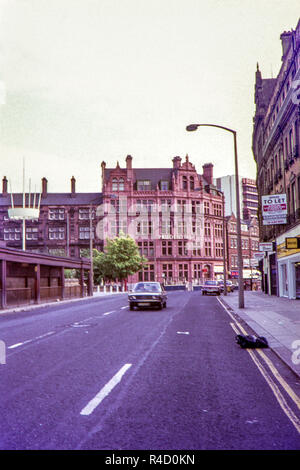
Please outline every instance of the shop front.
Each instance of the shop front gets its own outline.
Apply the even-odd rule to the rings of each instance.
[[[300,299],[300,248],[290,248],[286,240],[287,238],[290,239],[290,237],[285,236],[285,239],[279,239],[277,245],[277,249],[278,271],[279,296],[284,297],[291,299]],[[289,235],[299,238],[300,234],[298,234],[299,230],[298,227],[298,232],[290,234]]]

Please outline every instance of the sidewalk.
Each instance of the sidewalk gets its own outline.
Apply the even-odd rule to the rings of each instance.
[[[254,332],[255,335],[264,336],[268,340],[269,346],[300,378],[300,300],[292,300],[275,296],[271,296],[267,295],[261,291],[244,291],[244,308],[240,309],[238,305],[238,290],[233,293],[230,293],[226,296],[223,295],[220,299],[230,311],[234,313],[247,323]]]
[[[34,309],[44,308],[64,304],[88,300],[92,300],[98,297],[112,296],[114,295],[127,294],[127,292],[94,292],[93,296],[79,297],[55,301],[55,300],[50,301],[37,304],[28,304],[16,306],[11,306],[4,309],[0,309],[0,317],[2,313],[3,314],[20,312],[33,310]]]

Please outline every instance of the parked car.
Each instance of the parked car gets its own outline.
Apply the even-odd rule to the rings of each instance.
[[[136,307],[157,307],[160,309],[167,307],[167,295],[163,285],[158,282],[139,282],[134,285],[132,291],[128,295],[129,307],[131,311]]]
[[[227,280],[226,283],[227,288],[227,292],[233,292],[234,290],[234,286],[232,282],[232,281]],[[218,282],[219,286],[221,290],[222,293],[224,290],[224,282],[225,281],[221,280],[219,281]]]
[[[202,295],[206,295],[211,294],[220,295],[222,288],[219,287],[218,281],[212,280],[206,280],[202,288]]]

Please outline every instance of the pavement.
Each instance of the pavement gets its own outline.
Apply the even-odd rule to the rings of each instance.
[[[244,291],[244,308],[239,308],[239,303],[238,290],[220,298],[222,302],[229,310],[247,323],[249,327],[254,331],[250,333],[259,336],[263,336],[268,340],[269,346],[294,373],[300,377],[300,299],[293,300],[275,296],[268,295],[261,291]]]
[[[253,331],[248,333],[260,336],[264,336],[268,341],[269,346],[277,355],[296,375],[300,377],[300,299],[294,300],[268,295],[261,291],[244,291],[244,309],[239,308],[238,291],[233,292],[219,298],[230,312],[234,314],[245,322]],[[0,311],[0,316],[5,313],[31,310],[35,308],[47,307],[52,306],[54,302],[42,304],[16,307],[11,308]],[[105,297],[112,295],[125,294],[122,292],[105,293],[95,292],[93,298]],[[91,297],[85,297],[59,301],[59,304],[82,301],[87,300],[91,300]]]

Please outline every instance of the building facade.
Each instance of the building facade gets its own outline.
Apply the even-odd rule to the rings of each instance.
[[[241,177],[239,177],[240,208],[240,213],[244,220],[251,220],[252,217],[258,218],[258,197],[256,181],[252,179]],[[235,175],[229,175],[221,177],[215,179],[215,184],[218,189],[224,193],[225,201],[225,216],[231,216],[232,213],[236,215],[236,188]]]
[[[116,168],[107,168],[106,163],[102,161],[102,191],[104,214],[102,226],[102,236],[103,240],[126,232],[135,239],[141,252],[149,261],[144,270],[131,277],[128,281],[147,280],[163,282],[170,284],[187,283],[199,283],[206,278],[215,278],[223,274],[223,195],[213,184],[213,167],[211,163],[203,165],[203,174],[199,175],[187,155],[183,163],[181,156],[174,157],[172,168],[132,168],[132,158],[129,154],[126,159],[126,165],[123,169],[117,164]]]
[[[249,220],[241,220],[241,239],[243,263],[243,278],[245,283],[245,287],[249,288],[260,287],[260,273],[258,270],[258,263],[255,257],[255,253],[257,253],[259,248],[259,230],[257,218],[254,217]],[[227,256],[227,267],[229,278],[233,280],[238,278],[238,261],[237,238],[237,221],[236,217],[233,213],[231,216],[226,217],[226,234]]]
[[[40,212],[39,219],[26,221],[26,249],[30,251],[58,256],[81,257],[85,250],[89,250],[90,244],[90,210],[92,215],[92,228],[93,244],[96,249],[103,250],[103,241],[96,236],[97,219],[96,215],[97,209],[102,203],[102,193],[76,193],[76,181],[72,176],[70,193],[48,193],[46,177],[42,179],[42,189],[40,203]],[[4,241],[6,246],[11,248],[22,249],[22,222],[9,219],[8,212],[14,202],[14,207],[23,207],[23,194],[8,194],[7,180],[5,176],[2,181],[2,192],[0,196],[0,241]],[[26,194],[25,201],[26,206],[29,206],[29,199],[32,208],[35,195]]]
[[[257,167],[257,183],[259,195],[259,221],[261,242],[274,242],[275,249],[267,253],[263,262],[264,276],[266,280],[265,291],[270,294],[275,294],[291,298],[300,298],[300,249],[291,250],[286,248],[286,239],[290,237],[300,238],[300,154],[299,149],[300,139],[300,20],[296,29],[281,34],[282,50],[282,65],[276,78],[263,79],[257,64],[255,87],[255,100],[256,108],[253,123],[253,152]],[[285,195],[287,203],[287,212],[286,223],[274,223],[270,224],[263,220],[262,213],[261,198],[265,195]]]

